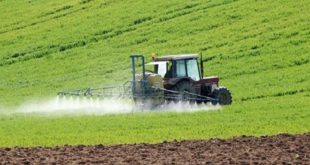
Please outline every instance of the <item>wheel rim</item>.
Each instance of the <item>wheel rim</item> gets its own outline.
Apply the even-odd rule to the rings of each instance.
[[[228,96],[226,94],[222,93],[219,95],[219,102],[222,103],[226,104],[227,102],[227,100]]]

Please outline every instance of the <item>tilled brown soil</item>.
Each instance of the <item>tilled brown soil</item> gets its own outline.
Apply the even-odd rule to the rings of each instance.
[[[214,139],[208,140],[163,142],[159,144],[143,144],[121,145],[106,146],[102,145],[90,146],[78,145],[80,146],[69,146],[48,148],[44,147],[24,148],[20,147],[10,148],[0,148],[0,164],[41,164],[45,163],[54,164],[310,164],[310,132],[302,135],[292,135],[284,134],[268,137],[248,137],[244,136],[227,140]]]

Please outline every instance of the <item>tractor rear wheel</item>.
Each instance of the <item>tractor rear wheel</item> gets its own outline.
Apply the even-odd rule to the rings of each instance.
[[[197,98],[193,95],[187,94],[186,92],[190,93],[194,93],[195,94],[196,92],[194,86],[188,81],[182,81],[178,83],[171,89],[180,93],[180,94],[176,99],[175,101],[188,101],[193,102],[197,101],[194,99]]]
[[[228,89],[224,87],[220,87],[220,88],[214,90],[212,95],[214,95],[212,96],[216,99],[218,99],[218,103],[221,105],[228,105],[232,103],[232,98],[231,93]]]

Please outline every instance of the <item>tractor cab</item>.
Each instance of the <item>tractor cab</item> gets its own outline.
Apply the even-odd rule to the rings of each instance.
[[[186,77],[190,78],[195,81],[198,81],[202,78],[200,70],[199,72],[198,62],[197,60],[198,56],[193,54],[194,55],[174,55],[159,57],[153,59],[153,61],[145,65],[148,66],[153,66],[153,67],[152,71],[148,70],[151,72],[161,75],[162,78],[170,79],[173,78],[184,78]]]
[[[172,89],[176,84],[181,82],[182,81],[187,81],[199,87],[196,88],[200,88],[200,84],[205,83],[214,83],[218,86],[218,78],[216,77],[211,77],[203,78],[203,69],[202,60],[199,67],[198,59],[198,55],[196,54],[185,54],[183,55],[170,55],[153,58],[153,62],[152,62],[146,65],[153,65],[154,69],[153,73],[161,75],[163,79],[164,85],[166,89]]]
[[[160,63],[166,63],[166,72],[163,78],[171,79],[172,78],[184,78],[186,77],[191,79],[195,81],[199,81],[201,78],[201,74],[199,70],[197,58],[198,58],[198,55],[192,54],[188,54],[190,55],[172,55],[155,58],[154,59],[155,62]]]

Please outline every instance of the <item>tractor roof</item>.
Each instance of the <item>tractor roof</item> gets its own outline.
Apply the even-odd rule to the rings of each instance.
[[[199,56],[196,54],[181,54],[179,55],[167,55],[159,57],[155,57],[154,61],[169,61],[178,60],[191,59],[196,58]]]

